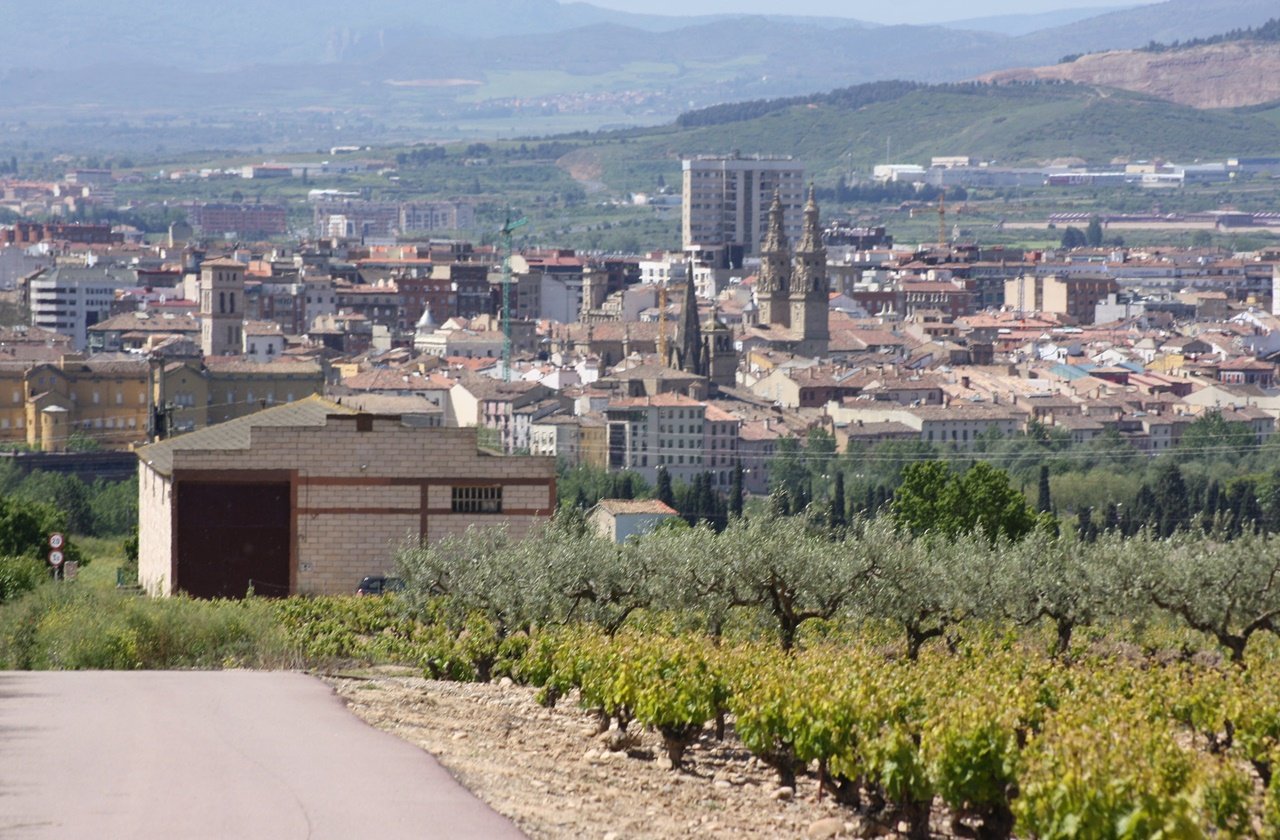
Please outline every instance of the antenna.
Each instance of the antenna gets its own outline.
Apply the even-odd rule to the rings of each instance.
[[[510,382],[512,378],[511,374],[512,360],[512,341],[510,300],[511,270],[510,266],[512,233],[529,222],[525,216],[513,222],[508,206],[504,224],[499,232],[503,239],[505,254],[502,265],[502,316],[504,380]]]

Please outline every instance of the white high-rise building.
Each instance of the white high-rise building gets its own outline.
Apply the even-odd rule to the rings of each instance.
[[[77,352],[87,347],[87,328],[110,317],[116,291],[137,286],[137,276],[134,270],[125,268],[60,266],[28,281],[28,293],[32,325],[71,336],[73,347]]]
[[[767,227],[769,207],[776,191],[781,200],[789,226],[788,235],[793,241],[800,236],[800,222],[805,199],[803,168],[790,157],[744,156],[735,153],[731,156],[701,156],[683,160],[682,242],[684,250],[714,267],[740,267],[745,258],[758,253]]]

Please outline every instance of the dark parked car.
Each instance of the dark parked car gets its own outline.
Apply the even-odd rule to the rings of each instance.
[[[356,590],[356,595],[380,595],[385,593],[402,591],[404,587],[404,581],[398,577],[384,576],[366,576],[361,581]]]

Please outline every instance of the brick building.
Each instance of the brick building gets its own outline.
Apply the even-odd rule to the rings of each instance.
[[[274,204],[210,203],[193,206],[188,213],[189,222],[197,231],[206,236],[234,233],[243,237],[278,236],[288,232],[288,215],[286,206]]]
[[[365,414],[316,396],[139,449],[139,579],[153,596],[183,592],[199,597],[241,597],[250,589],[261,595],[350,593],[364,575],[392,573],[395,549],[409,537],[434,541],[463,532],[472,525],[503,525],[518,537],[551,516],[555,503],[555,464],[552,458],[498,456],[478,450],[475,429],[429,427],[412,417]]]

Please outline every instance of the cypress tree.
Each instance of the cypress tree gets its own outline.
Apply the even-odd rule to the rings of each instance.
[[[1077,535],[1081,542],[1092,542],[1096,535],[1096,530],[1092,522],[1092,508],[1088,506],[1082,506],[1077,513]]]
[[[1108,533],[1118,531],[1120,527],[1120,519],[1119,510],[1115,503],[1108,503],[1104,512],[1104,517],[1103,530]]]
[[[770,505],[775,515],[782,517],[791,515],[792,509],[790,495],[784,486],[778,486],[773,492],[770,497]]]
[[[830,524],[834,528],[843,527],[846,523],[846,508],[844,474],[838,470],[835,475],[833,494],[831,504]]]
[[[672,508],[676,508],[675,498],[670,475],[665,467],[659,466],[657,472],[657,482],[656,495],[658,499]]]
[[[1039,469],[1038,501],[1037,506],[1038,512],[1045,513],[1050,512],[1052,507],[1050,481],[1050,475],[1048,466],[1042,464]]]
[[[1154,490],[1156,509],[1153,519],[1161,536],[1167,537],[1187,526],[1189,513],[1186,486],[1177,464],[1169,461],[1158,473]]]
[[[740,461],[735,466],[732,476],[732,480],[728,504],[728,514],[734,517],[741,517],[743,513],[744,499],[744,471]]]

